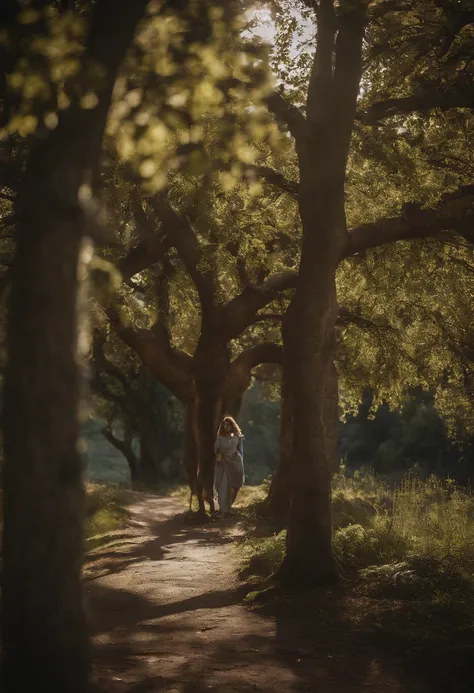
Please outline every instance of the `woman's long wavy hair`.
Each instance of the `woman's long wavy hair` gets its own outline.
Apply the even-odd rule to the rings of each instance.
[[[224,426],[226,422],[230,423],[233,433],[237,436],[242,437],[242,432],[234,418],[228,415],[225,415],[222,420],[218,430],[218,435],[224,435]]]

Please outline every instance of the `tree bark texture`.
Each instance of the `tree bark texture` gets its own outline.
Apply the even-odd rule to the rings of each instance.
[[[140,468],[139,461],[132,447],[133,435],[124,433],[123,439],[117,438],[110,429],[104,429],[102,433],[106,440],[118,450],[125,458],[129,468],[132,485],[138,482],[140,475]]]
[[[95,60],[104,65],[107,71],[96,108],[85,112],[75,103],[61,115],[57,128],[35,146],[30,157],[17,202],[18,227],[17,252],[13,273],[8,326],[8,364],[5,378],[4,435],[5,460],[3,470],[4,506],[2,601],[3,684],[5,692],[34,690],[40,693],[84,693],[90,689],[90,657],[88,636],[81,589],[84,507],[81,459],[78,452],[79,428],[78,411],[81,387],[78,351],[78,264],[87,215],[81,196],[82,186],[91,186],[96,177],[103,134],[116,74],[147,3],[142,0],[124,5],[123,12],[115,12],[111,0],[105,0],[96,7],[84,61]],[[85,78],[85,73],[78,75],[79,85]]]
[[[192,500],[193,496],[197,496],[197,477],[198,467],[196,443],[194,416],[194,402],[190,401],[185,404],[184,441],[182,460],[182,464],[186,477],[190,491],[190,496],[189,509],[191,512],[192,506]]]
[[[292,389],[289,379],[289,369],[284,369],[281,390],[281,405],[280,416],[281,422],[280,445],[280,460],[272,479],[268,495],[262,509],[263,515],[272,519],[275,524],[276,531],[280,531],[287,526],[289,510],[293,493],[293,474],[294,470],[293,455],[293,412]]]
[[[156,431],[157,422],[148,420],[140,422],[139,441],[140,446],[139,477],[139,481],[151,488],[157,488],[161,480],[161,467],[162,455],[160,442],[157,430]]]
[[[366,7],[365,3],[340,3],[337,17],[332,0],[321,0],[318,11],[317,45],[308,92],[306,121],[296,134],[296,147],[299,161],[300,181],[298,200],[303,232],[302,252],[297,285],[284,325],[285,368],[291,385],[294,409],[293,430],[293,493],[289,517],[286,555],[280,570],[281,581],[288,587],[308,588],[337,580],[338,572],[332,549],[331,472],[335,462],[329,458],[329,428],[325,416],[326,390],[330,384],[335,338],[335,325],[337,317],[336,272],[347,238],[344,204],[344,181],[360,79],[362,44]]]
[[[4,486],[4,562],[2,587],[4,672],[6,690],[70,691],[79,693],[87,689],[89,677],[89,646],[83,609],[80,578],[82,558],[84,506],[81,460],[77,451],[79,432],[78,418],[79,376],[76,354],[77,323],[76,319],[77,265],[81,238],[74,223],[53,215],[30,188],[30,210],[24,210],[19,228],[19,238],[9,322],[9,363],[5,386],[4,439],[5,443]]]
[[[339,404],[338,375],[334,361],[330,358],[325,376],[324,405],[324,426],[327,449],[332,475],[339,471],[340,459],[338,454],[339,446]]]
[[[226,344],[222,345],[211,322],[210,325],[203,325],[201,336],[193,359],[195,392],[194,413],[194,426],[198,464],[197,487],[197,492],[200,514],[205,511],[204,501],[208,502],[211,513],[215,510],[213,484],[215,463],[214,446],[217,429],[222,412],[224,386],[230,363],[229,352]]]

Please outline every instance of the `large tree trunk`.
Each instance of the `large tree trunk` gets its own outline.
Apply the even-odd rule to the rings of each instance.
[[[331,473],[336,463],[330,459],[329,428],[325,415],[326,392],[332,376],[337,312],[336,273],[347,237],[344,201],[345,175],[361,74],[362,46],[367,9],[367,2],[339,2],[337,17],[333,0],[320,0],[317,17],[317,43],[306,103],[306,122],[297,124],[296,141],[300,172],[299,207],[303,230],[302,252],[297,286],[284,327],[285,365],[290,375],[294,408],[293,441],[294,465],[294,488],[289,519],[286,554],[279,577],[289,586],[309,587],[337,580],[338,572],[332,548]]]
[[[320,291],[311,301],[293,302],[288,323],[292,326],[290,333],[285,335],[285,351],[288,355],[287,368],[290,375],[294,408],[293,433],[293,491],[289,516],[286,555],[280,571],[280,577],[285,584],[303,588],[337,580],[338,572],[332,549],[331,478],[331,465],[324,424],[325,412],[325,384],[332,357],[331,348],[331,331],[334,325],[336,312],[331,305],[335,306],[335,286],[329,286],[326,292]]]
[[[293,413],[292,390],[287,369],[284,369],[282,378],[281,397],[281,409],[280,418],[281,422],[280,445],[280,461],[273,476],[268,496],[262,508],[262,515],[269,517],[274,521],[276,530],[280,532],[287,524],[293,489]]]
[[[4,507],[2,601],[3,682],[5,692],[34,691],[41,693],[85,693],[90,688],[89,642],[82,600],[81,583],[84,507],[81,460],[78,453],[80,379],[78,366],[77,333],[78,263],[86,216],[80,189],[90,186],[97,172],[103,133],[117,71],[147,2],[127,3],[122,12],[114,12],[110,1],[97,4],[85,59],[105,64],[106,76],[98,92],[99,103],[94,110],[84,111],[74,104],[61,116],[57,128],[36,146],[30,158],[17,205],[18,223],[17,250],[12,285],[8,332],[8,365],[5,379],[4,426]]]
[[[198,460],[197,491],[200,514],[205,512],[204,500],[208,503],[212,514],[215,510],[213,485],[215,460],[214,447],[218,423],[222,413],[222,391],[212,374],[209,378],[209,373],[199,373],[196,378],[196,398],[194,406],[194,428]]]
[[[140,424],[139,442],[140,446],[139,479],[145,486],[157,489],[161,480],[161,458],[162,456],[160,443],[158,435],[153,423],[148,422],[144,422]]]
[[[9,362],[5,385],[4,439],[5,443],[4,486],[3,584],[2,591],[4,666],[5,686],[8,691],[27,690],[80,693],[87,690],[89,678],[89,646],[82,600],[80,579],[83,541],[84,497],[82,483],[82,462],[78,453],[79,424],[78,420],[79,376],[76,355],[77,331],[77,270],[81,236],[75,223],[50,206],[51,190],[43,190],[41,161],[32,161],[23,196],[15,271],[13,280],[9,328]]]
[[[340,464],[339,449],[339,402],[338,375],[334,361],[330,359],[326,372],[324,402],[324,423],[326,444],[332,473],[338,473]]]
[[[123,440],[116,437],[110,428],[105,428],[101,431],[103,435],[109,443],[115,447],[125,458],[129,468],[132,485],[138,481],[140,473],[139,465],[139,461],[132,447],[133,435],[129,432],[124,432]]]
[[[262,516],[271,518],[275,524],[276,531],[280,531],[287,526],[294,484],[293,479],[294,470],[293,459],[293,407],[291,395],[292,390],[288,373],[284,370],[282,382],[281,408],[280,462],[273,476],[268,495],[261,510]],[[334,364],[331,360],[326,371],[323,408],[324,435],[327,453],[333,474],[338,468],[339,460],[337,455],[338,447],[338,410],[339,406],[338,393],[337,372]]]
[[[200,513],[204,514],[205,510],[204,500],[208,502],[211,513],[215,511],[214,496],[214,468],[215,464],[214,445],[219,420],[222,415],[223,398],[226,381],[230,365],[228,345],[219,340],[216,330],[217,326],[211,317],[207,324],[203,324],[200,341],[193,359],[195,391],[194,414],[194,427],[198,462],[197,491]]]
[[[196,440],[194,426],[194,402],[192,401],[185,404],[184,439],[184,443],[182,463],[191,492],[196,496],[197,470],[197,459]]]

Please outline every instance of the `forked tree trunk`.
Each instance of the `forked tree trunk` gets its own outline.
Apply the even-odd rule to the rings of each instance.
[[[214,445],[217,429],[222,417],[227,414],[237,418],[240,411],[243,393],[229,395],[224,384],[226,380],[221,377],[216,381],[209,377],[209,370],[204,368],[204,374],[195,378],[196,396],[194,402],[190,402],[186,405],[185,424],[185,437],[183,455],[183,464],[192,496],[196,496],[200,502],[200,512],[204,512],[204,501],[211,499],[210,506],[213,510],[213,482],[215,458],[214,451]],[[198,484],[198,467],[200,480]]]

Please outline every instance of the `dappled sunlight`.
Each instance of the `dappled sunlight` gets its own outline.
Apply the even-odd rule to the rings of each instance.
[[[474,688],[474,404],[474,147],[474,0],[235,0],[9,0],[0,4],[0,444],[2,690],[64,693],[242,693],[471,693]]]
[[[144,498],[133,506],[133,512],[150,520],[141,545],[128,549],[135,562],[122,566],[119,559],[107,578],[100,577],[87,583],[87,594],[94,636],[96,670],[99,680],[115,687],[111,690],[128,691],[147,682],[151,690],[164,691],[176,686],[179,691],[212,689],[245,691],[251,688],[268,692],[281,689],[303,692],[309,686],[322,693],[330,680],[333,691],[338,693],[379,692],[381,685],[397,693],[403,689],[388,671],[386,662],[375,655],[367,656],[356,643],[344,601],[336,594],[304,602],[268,604],[262,608],[250,610],[241,604],[248,587],[237,585],[238,554],[229,552],[229,543],[234,541],[233,531],[218,522],[202,527],[186,526],[179,501],[156,497]],[[164,514],[168,517],[157,521],[153,519]],[[149,570],[145,559],[152,562]]]

